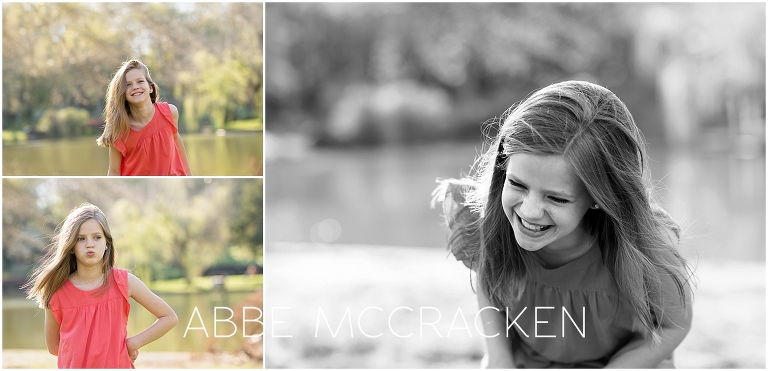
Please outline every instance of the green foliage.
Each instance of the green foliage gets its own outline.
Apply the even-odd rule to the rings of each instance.
[[[3,142],[25,142],[27,139],[27,134],[23,132],[3,130],[2,138]]]
[[[51,109],[46,110],[38,122],[36,126],[37,131],[44,133],[53,138],[70,137],[75,137],[83,134],[85,127],[89,120],[89,115],[87,110],[72,107],[68,107],[57,110]]]
[[[263,130],[263,122],[259,119],[248,119],[246,120],[240,120],[230,121],[225,124],[225,128],[228,130],[233,130],[252,131]]]
[[[193,60],[195,70],[200,71],[199,75],[187,72],[180,74],[179,81],[181,89],[188,97],[186,109],[191,111],[189,114],[192,121],[204,112],[209,113],[212,119],[213,129],[223,128],[228,116],[232,115],[237,108],[248,105],[249,76],[251,72],[248,65],[242,60],[230,57],[222,58],[202,49],[194,55]]]
[[[390,109],[395,103],[347,93],[356,86],[369,86],[371,92],[406,82],[441,91],[451,99],[439,115],[453,118],[447,127],[433,127],[431,133],[452,135],[459,139],[478,132],[477,125],[502,112],[532,91],[555,82],[571,79],[594,81],[612,90],[624,100],[641,126],[661,122],[660,111],[671,106],[688,106],[693,120],[717,119],[724,127],[727,100],[765,102],[765,4],[749,3],[694,3],[672,4],[626,3],[267,3],[267,51],[266,100],[270,129],[310,134],[319,140],[359,143],[370,135],[339,135],[339,116],[352,133],[365,133],[373,121],[373,131],[388,132],[401,125],[403,109]],[[373,120],[360,107],[377,105],[389,114]],[[658,96],[670,85],[683,85],[684,91],[668,93],[673,99]],[[413,115],[404,132],[421,130],[418,115]],[[410,97],[402,99],[416,107],[422,102]],[[400,141],[411,136],[395,135]],[[760,112],[760,103],[750,105]]]
[[[239,207],[239,211],[232,223],[230,229],[231,237],[231,241],[235,244],[250,251],[254,259],[262,255],[263,251],[262,247],[263,243],[263,182],[256,180],[241,183],[240,195],[239,199],[234,199],[233,207]]]
[[[141,59],[149,68],[155,81],[160,87],[161,99],[177,105],[182,117],[181,131],[196,131],[201,127],[195,120],[206,112],[211,114],[213,124],[219,128],[238,111],[252,112],[251,116],[238,118],[261,118],[261,24],[263,3],[203,3],[187,4],[155,3],[8,3],[3,5],[3,128],[18,130],[22,128],[12,126],[14,116],[18,114],[26,121],[36,122],[41,112],[73,106],[82,107],[94,118],[101,114],[108,83],[123,61],[133,57]],[[83,130],[60,125],[49,112],[42,125],[45,132],[57,137],[81,134]],[[81,120],[71,124],[82,127],[86,123]]]
[[[212,284],[210,277],[196,277],[190,283],[183,279],[175,279],[156,281],[147,285],[154,293],[187,293],[206,292],[211,291]],[[251,292],[260,289],[263,285],[263,275],[229,275],[225,277],[224,284],[228,291],[236,291]]]

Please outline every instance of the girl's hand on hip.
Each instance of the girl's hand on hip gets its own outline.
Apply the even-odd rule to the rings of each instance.
[[[132,362],[135,362],[139,354],[138,347],[137,348],[133,337],[130,337],[126,339],[126,344],[129,356],[130,356]]]

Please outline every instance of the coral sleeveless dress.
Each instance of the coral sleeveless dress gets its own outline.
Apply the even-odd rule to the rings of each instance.
[[[51,298],[50,304],[55,320],[60,324],[60,339],[58,353],[58,368],[134,368],[126,347],[127,325],[130,308],[128,297],[128,274],[126,270],[114,268],[111,275],[109,288],[104,294],[96,296],[101,288],[87,291],[80,290],[68,280]]]
[[[130,129],[128,137],[115,140],[114,146],[122,155],[120,175],[127,176],[135,175],[142,176],[161,176],[188,175],[184,169],[181,155],[173,137],[178,131],[173,119],[169,104],[165,102],[156,102],[154,115],[150,122],[141,130]]]

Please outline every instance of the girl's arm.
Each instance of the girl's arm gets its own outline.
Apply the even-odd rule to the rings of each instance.
[[[120,176],[121,166],[122,154],[113,146],[115,145],[109,145],[109,161],[108,176]]]
[[[480,313],[480,317],[483,323],[485,355],[482,362],[484,368],[515,368],[511,348],[510,339],[506,336],[507,332],[506,326],[506,313],[495,310],[481,289],[478,287],[477,294]]]
[[[184,144],[181,137],[177,132],[174,136],[174,138],[176,145],[179,149],[182,158],[182,162],[187,174],[189,176],[193,175],[191,171],[190,165],[189,165]]]
[[[126,340],[129,353],[134,358],[134,352],[145,345],[158,339],[172,329],[178,321],[176,314],[168,304],[159,297],[150,291],[144,283],[132,274],[128,273],[128,284],[129,296],[158,318],[150,327]]]
[[[177,132],[174,136],[174,140],[182,158],[182,162],[188,176],[193,175],[190,168],[184,144],[178,130],[179,115],[177,107],[175,105],[169,104],[173,117],[175,122],[174,123],[177,127]]]
[[[60,325],[56,320],[50,308],[45,308],[45,338],[47,347],[50,353],[55,356],[58,356],[58,351],[60,339]]]
[[[689,286],[685,284],[685,307],[676,293],[677,289],[669,278],[669,282],[665,282],[668,294],[666,298],[669,302],[664,309],[664,315],[661,321],[661,328],[658,332],[662,343],[656,344],[649,336],[640,342],[630,342],[624,349],[620,349],[617,356],[609,362],[606,368],[651,368],[655,367],[664,360],[668,358],[689,332],[692,320],[692,305],[691,294]]]

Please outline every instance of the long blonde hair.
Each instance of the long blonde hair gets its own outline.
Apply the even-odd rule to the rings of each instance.
[[[88,203],[84,203],[71,211],[65,220],[58,226],[54,236],[41,263],[34,271],[29,280],[23,287],[27,289],[28,299],[35,299],[41,308],[50,308],[50,300],[54,293],[63,286],[71,274],[77,270],[77,262],[74,251],[80,227],[86,220],[95,219],[102,227],[106,241],[106,248],[102,261],[102,269],[104,273],[104,279],[100,290],[97,295],[104,293],[109,287],[111,271],[115,263],[115,252],[111,232],[105,214],[97,207]]]
[[[159,89],[152,79],[149,70],[142,62],[137,59],[132,59],[123,63],[113,77],[108,88],[105,99],[105,106],[103,114],[105,121],[104,133],[97,140],[97,144],[102,147],[109,147],[116,141],[128,135],[130,130],[130,124],[129,120],[131,116],[130,108],[129,104],[125,98],[126,90],[126,83],[125,76],[129,70],[140,69],[144,74],[151,89],[150,96],[151,102],[154,103],[159,100]]]

